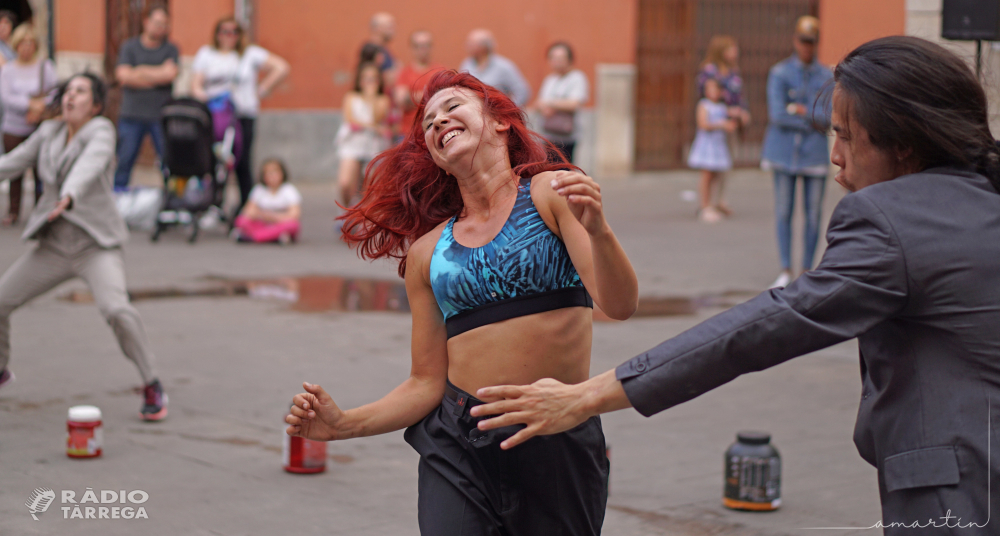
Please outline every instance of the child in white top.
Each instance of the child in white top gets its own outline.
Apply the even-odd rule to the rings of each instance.
[[[713,223],[718,221],[730,210],[721,199],[724,182],[723,172],[732,169],[732,164],[726,134],[735,131],[738,125],[735,119],[729,117],[728,108],[722,100],[722,92],[718,81],[714,79],[707,79],[704,85],[705,98],[701,99],[697,106],[697,122],[698,130],[690,151],[688,162],[689,167],[702,170],[700,185],[701,207],[698,216],[703,222]]]
[[[298,190],[288,182],[288,176],[284,163],[277,159],[269,159],[262,164],[260,183],[254,186],[250,193],[248,201],[234,223],[234,237],[240,242],[276,242],[286,244],[297,240],[300,227],[301,207],[302,197]]]

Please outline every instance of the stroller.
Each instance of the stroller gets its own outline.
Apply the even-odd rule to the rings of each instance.
[[[165,142],[165,152],[163,159],[164,188],[162,206],[157,215],[151,239],[155,243],[163,231],[172,226],[191,224],[191,230],[188,241],[193,244],[197,239],[199,231],[199,220],[210,210],[217,210],[220,216],[226,182],[235,162],[233,148],[237,141],[237,125],[229,125],[222,133],[221,142],[216,143],[216,133],[213,127],[213,116],[206,104],[190,98],[171,100],[161,110],[161,119]]]

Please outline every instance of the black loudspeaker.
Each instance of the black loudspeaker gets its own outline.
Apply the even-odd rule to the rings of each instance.
[[[996,41],[1000,40],[1000,0],[943,0],[942,13],[942,38],[956,40],[981,40]]]

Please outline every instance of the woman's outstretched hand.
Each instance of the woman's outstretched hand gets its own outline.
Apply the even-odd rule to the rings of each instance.
[[[551,184],[552,188],[561,196],[565,197],[572,213],[591,236],[602,234],[609,230],[604,216],[600,186],[590,177],[579,172],[563,171],[556,171],[556,175]]]
[[[338,425],[343,416],[343,412],[336,404],[330,396],[320,385],[304,382],[303,387],[307,392],[298,394],[293,397],[293,404],[284,421],[290,425],[285,432],[291,436],[296,436],[319,441],[329,441],[338,439]]]

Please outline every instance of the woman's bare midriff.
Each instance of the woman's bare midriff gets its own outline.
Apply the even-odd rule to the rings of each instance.
[[[592,338],[592,308],[573,307],[524,316],[476,328],[449,339],[447,348],[449,358],[448,377],[456,387],[473,394],[480,388],[497,385],[525,385],[544,378],[552,378],[568,384],[576,384],[588,379]]]

